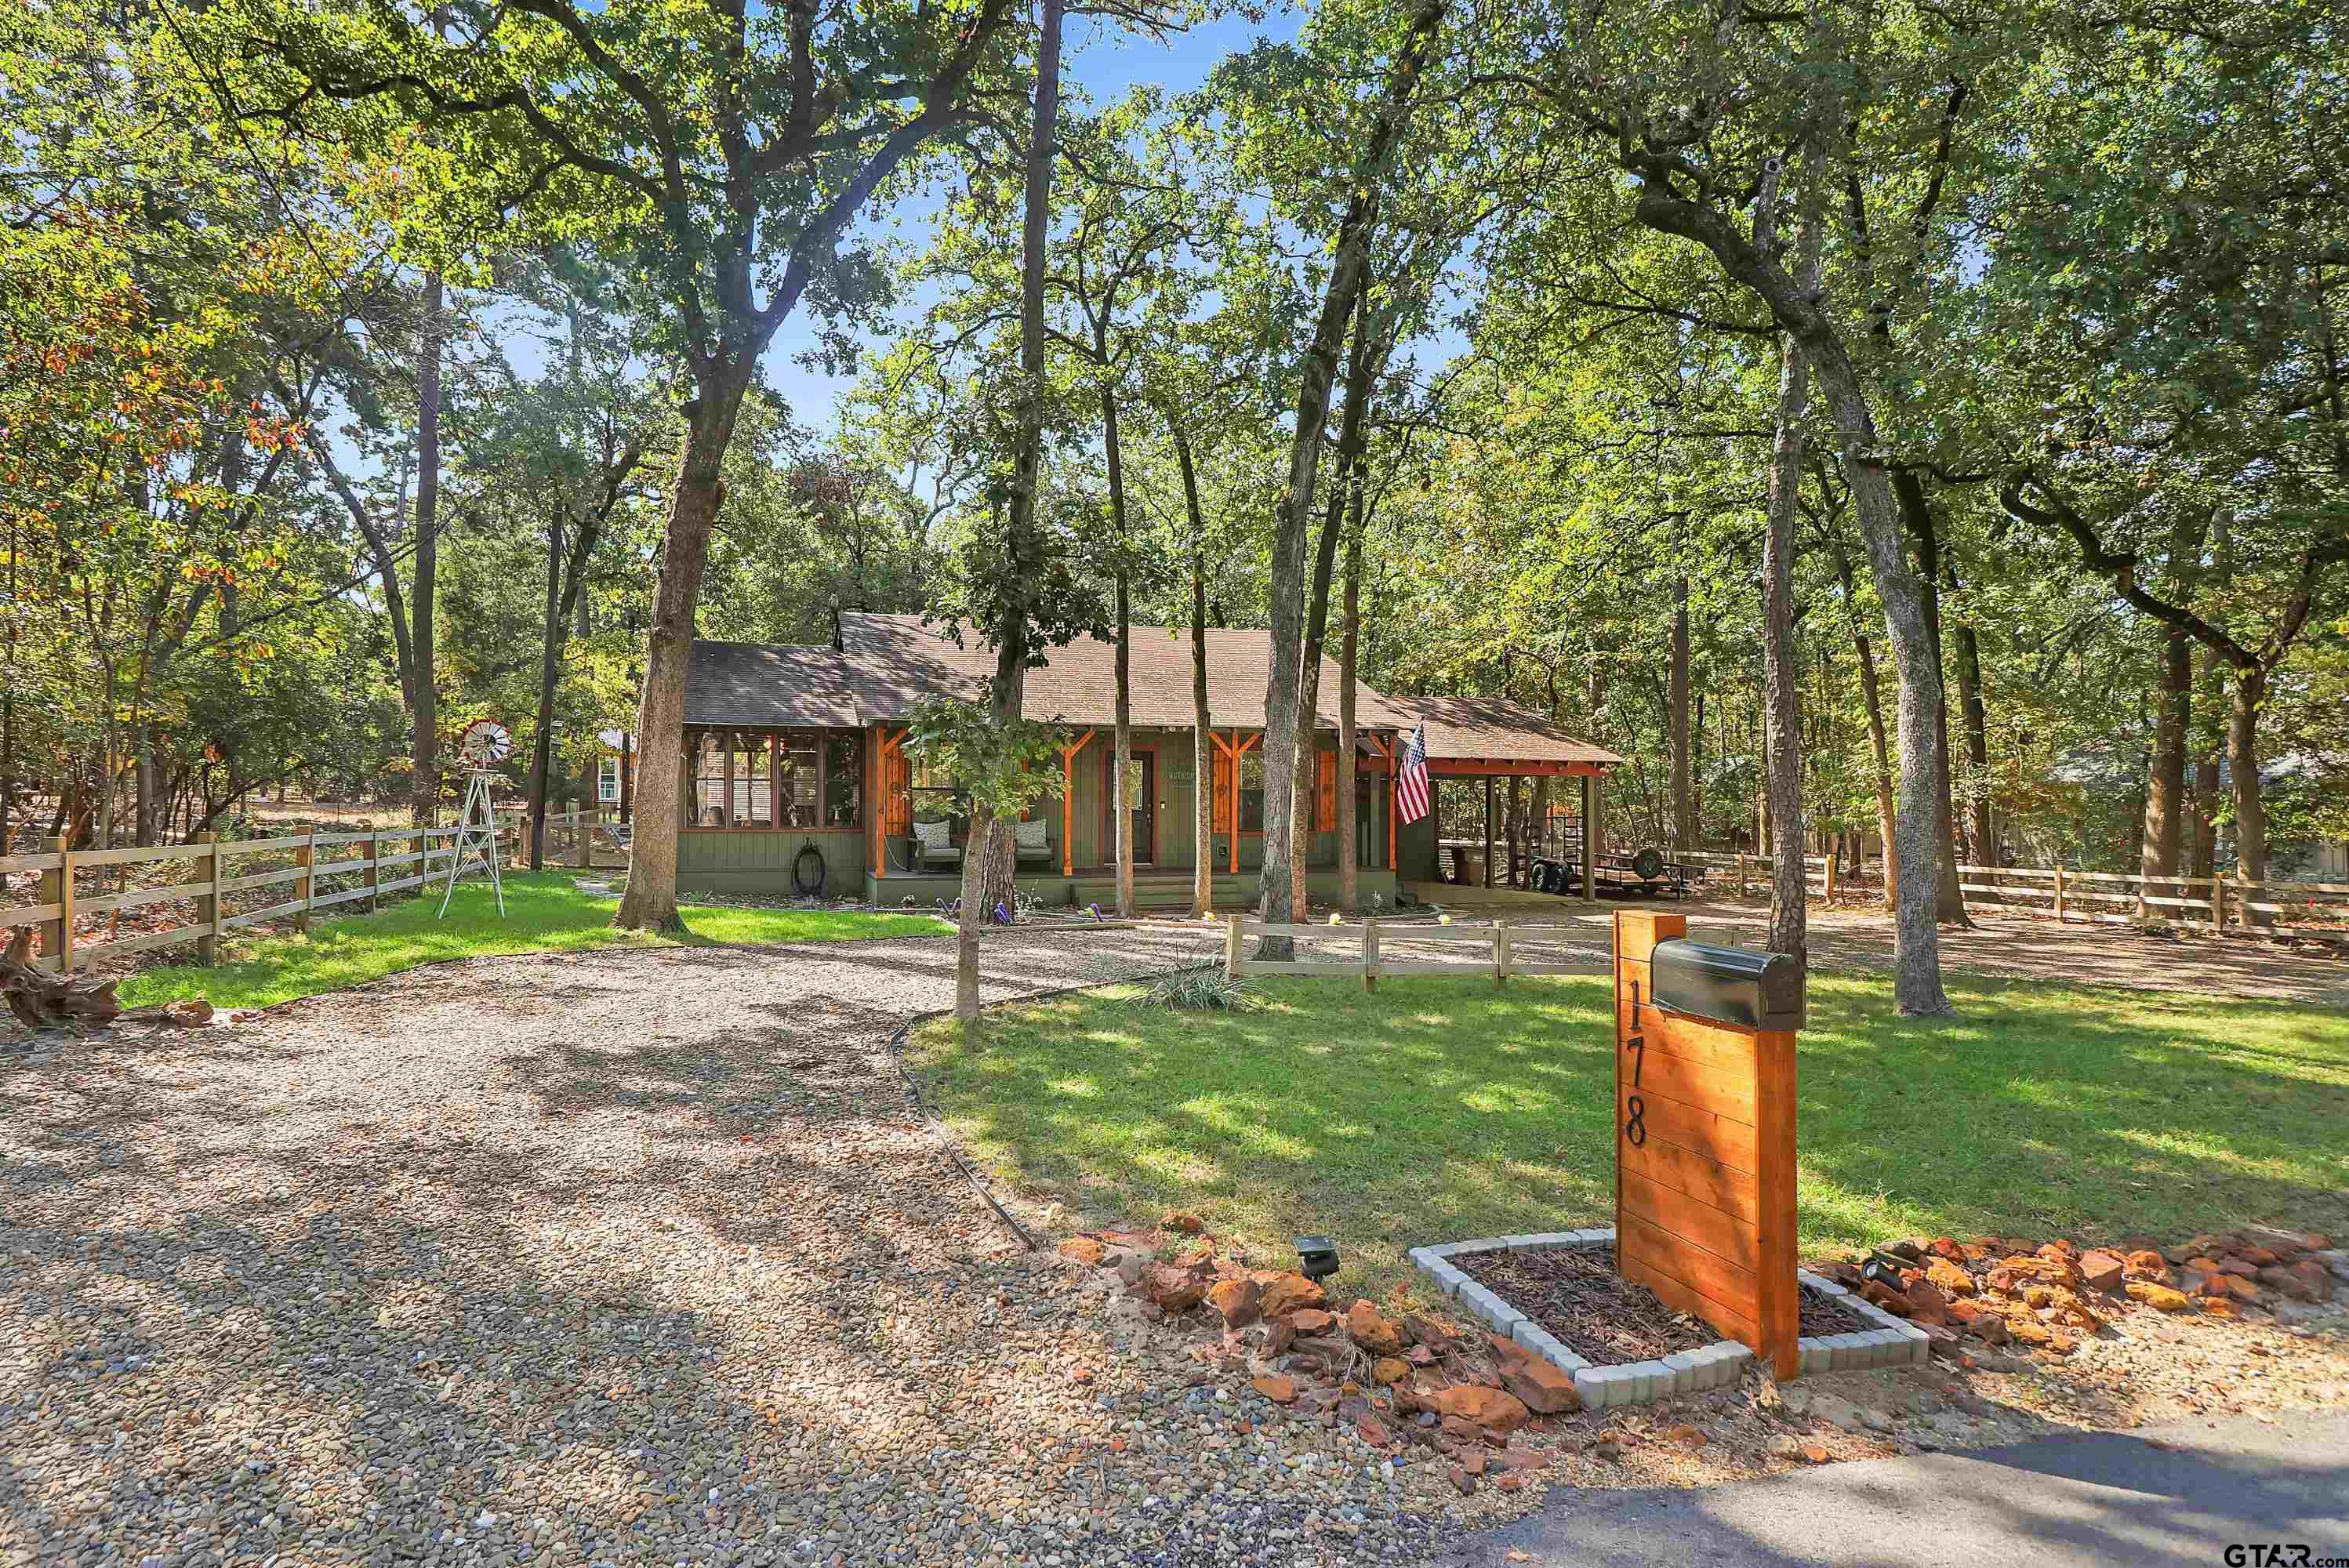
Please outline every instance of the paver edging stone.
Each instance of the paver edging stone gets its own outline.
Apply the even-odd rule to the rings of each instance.
[[[1735,1382],[1754,1355],[1744,1344],[1728,1339],[1654,1360],[1596,1367],[1454,1264],[1454,1257],[1487,1252],[1612,1247],[1616,1231],[1607,1227],[1473,1240],[1413,1248],[1408,1257],[1424,1278],[1498,1334],[1507,1336],[1572,1377],[1585,1408],[1593,1410],[1654,1402]],[[1798,1285],[1878,1326],[1866,1331],[1797,1338],[1802,1374],[1923,1363],[1930,1357],[1930,1339],[1921,1330],[1809,1271],[1798,1271]]]

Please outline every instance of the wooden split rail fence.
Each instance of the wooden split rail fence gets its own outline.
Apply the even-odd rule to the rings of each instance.
[[[1514,953],[1516,933],[1506,919],[1484,925],[1443,925],[1403,922],[1384,925],[1373,916],[1357,924],[1321,925],[1260,922],[1235,914],[1226,917],[1226,971],[1235,982],[1249,975],[1360,975],[1364,990],[1374,990],[1378,977],[1390,975],[1490,975],[1499,986],[1513,975],[1560,975],[1583,972],[1588,965],[1523,962]],[[1317,960],[1266,961],[1247,956],[1247,941],[1265,935],[1352,942],[1358,949],[1355,957]],[[1381,934],[1398,941],[1464,944],[1486,946],[1490,956],[1477,961],[1391,959],[1381,953]]]
[[[2217,929],[2254,924],[2253,916],[2268,916],[2270,924],[2295,920],[2349,922],[2349,884],[2246,881],[2240,878],[2163,876],[2075,871],[2059,864],[2051,868],[1997,867],[1960,863],[1961,889],[1971,905],[1988,903],[2051,913],[2057,921],[2131,924],[2162,910]]]
[[[1706,868],[1708,881],[1719,880],[1723,872],[1733,872],[1737,896],[1744,898],[1751,885],[1757,883],[1766,893],[1775,864],[1773,857],[1751,854],[1692,851],[1666,857]],[[1842,873],[1834,857],[1805,856],[1806,883],[1811,892],[1832,900],[1842,889]]]
[[[228,930],[290,917],[298,930],[306,930],[314,912],[364,903],[368,913],[388,895],[416,888],[446,873],[459,829],[453,826],[354,832],[322,832],[240,841],[206,840],[181,846],[66,851],[55,841],[40,854],[0,856],[0,873],[39,873],[34,903],[0,907],[0,933],[29,925],[39,928],[38,966],[54,971],[88,969],[98,960],[192,943],[199,965],[215,963],[219,937]],[[77,922],[86,916],[174,902],[193,903],[193,917],[186,923],[101,943],[78,939]],[[181,881],[84,894],[77,880],[106,869],[183,862],[189,870]],[[576,864],[586,865],[594,813],[574,812],[548,818],[550,835],[559,823],[571,830]],[[292,897],[232,912],[232,905],[258,889],[291,889]],[[501,855],[511,855],[514,839],[501,829]]]

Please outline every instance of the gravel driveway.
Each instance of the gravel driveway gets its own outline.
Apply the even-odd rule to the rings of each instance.
[[[671,949],[526,956],[425,969],[284,1008],[250,1026],[179,1035],[127,1031],[0,1066],[0,1563],[1229,1563],[1414,1556],[1431,1539],[1417,1505],[1442,1480],[1369,1470],[1357,1439],[1285,1419],[1238,1432],[1236,1406],[1153,1353],[1052,1260],[1020,1253],[910,1104],[885,1044],[903,1018],[951,999],[952,950],[947,942],[894,940],[760,950]],[[1161,969],[1207,952],[1214,934],[1167,931],[988,939],[990,997]]]

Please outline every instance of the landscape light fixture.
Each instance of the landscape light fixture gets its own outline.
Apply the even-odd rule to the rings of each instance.
[[[1317,1282],[1337,1273],[1340,1265],[1338,1252],[1334,1244],[1326,1235],[1299,1235],[1293,1238],[1293,1244],[1299,1259],[1299,1271],[1309,1278]]]

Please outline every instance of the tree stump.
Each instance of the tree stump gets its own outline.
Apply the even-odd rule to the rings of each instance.
[[[114,994],[119,980],[74,977],[40,969],[32,962],[33,928],[20,926],[0,958],[0,989],[13,1016],[28,1029],[64,1023],[78,1027],[99,1026],[113,1022],[123,1011]]]

